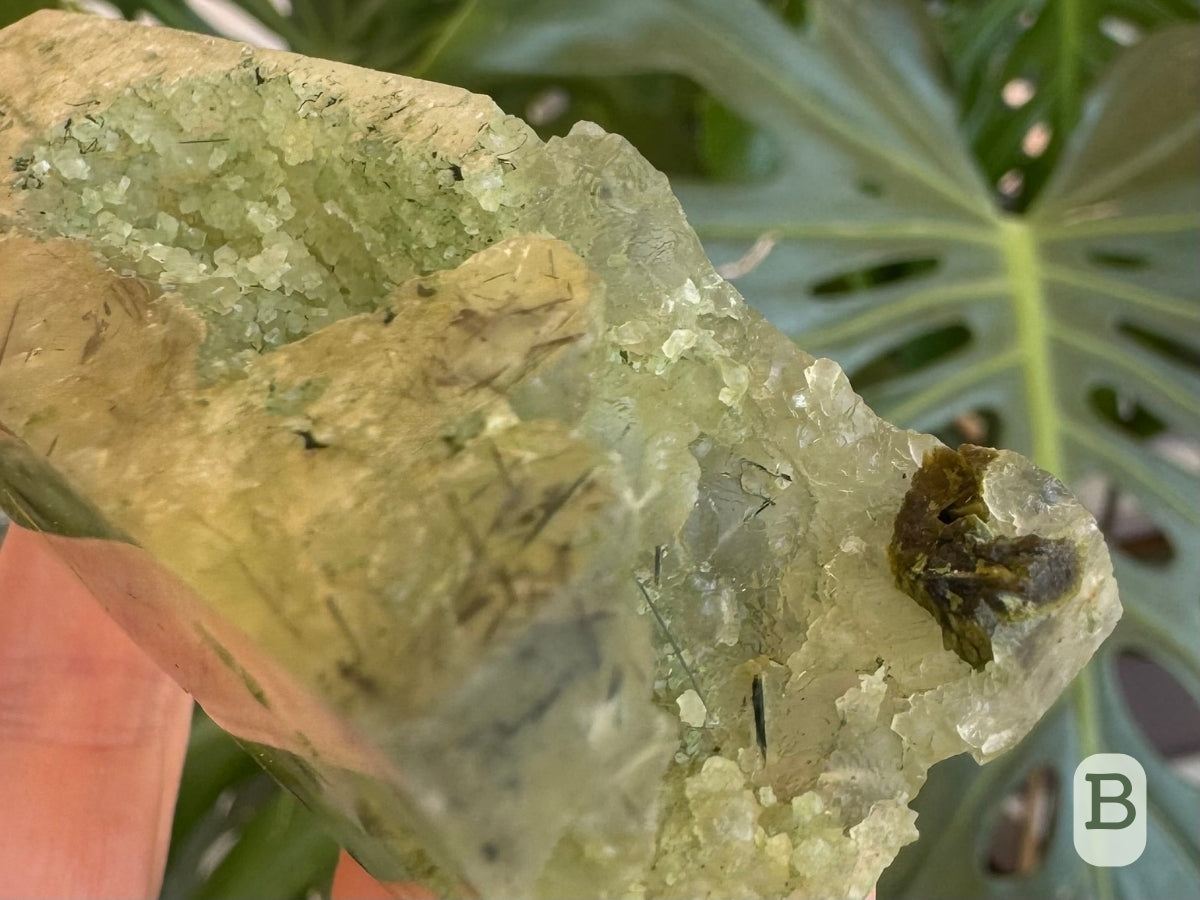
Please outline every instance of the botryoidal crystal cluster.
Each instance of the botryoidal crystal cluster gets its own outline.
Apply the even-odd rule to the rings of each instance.
[[[809,357],[755,313],[711,267],[666,183],[624,140],[586,124],[548,143],[485,99],[460,90],[198,36],[59,13],[39,13],[0,33],[0,154],[12,164],[0,201],[0,488],[14,521],[40,530],[133,637],[286,785],[325,815],[332,831],[381,879],[420,879],[444,895],[702,897],[863,896],[915,829],[909,803],[933,762],[964,751],[986,761],[1026,734],[1115,624],[1120,611],[1107,552],[1094,522],[1058,482],[1015,454],[966,448],[960,454],[876,418],[832,361]]]

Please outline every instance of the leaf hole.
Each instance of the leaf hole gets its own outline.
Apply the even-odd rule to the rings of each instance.
[[[218,34],[226,36],[231,39],[244,41],[258,47],[276,49],[286,49],[288,45],[280,35],[270,29],[256,16],[234,3],[217,0],[185,0],[186,6],[208,25]]]
[[[1002,420],[1000,414],[990,408],[981,408],[960,413],[931,432],[951,448],[966,443],[980,446],[999,447],[1002,442]]]
[[[1187,436],[1171,430],[1167,423],[1150,410],[1129,396],[1109,386],[1103,385],[1092,390],[1089,395],[1089,402],[1094,412],[1108,423],[1132,439],[1144,442],[1143,446],[1174,467],[1193,475],[1200,475],[1200,448]]]
[[[1194,476],[1200,476],[1200,448],[1195,441],[1186,436],[1169,430],[1154,436],[1149,442],[1149,448],[1168,463]]]
[[[524,117],[529,124],[536,128],[544,128],[552,125],[567,113],[571,104],[571,93],[560,85],[552,84],[539,89],[527,100],[524,110]]]
[[[1148,268],[1151,262],[1145,255],[1118,251],[1104,250],[1089,250],[1086,254],[1087,259],[1094,264],[1106,268],[1123,271],[1136,271]]]
[[[1002,876],[1028,876],[1037,870],[1045,859],[1049,847],[1060,794],[1058,772],[1048,763],[1031,770],[1020,784],[1008,792],[1000,802],[1000,815],[990,834],[986,867],[989,872]]]
[[[1098,486],[1080,490],[1081,497],[1091,494],[1085,503],[1094,513],[1109,546],[1142,564],[1154,568],[1168,567],[1176,557],[1176,550],[1170,538],[1146,512],[1139,499],[1132,492],[1124,491],[1111,481],[1103,480]]]
[[[1001,175],[997,182],[997,189],[1003,201],[1008,204],[1014,203],[1020,196],[1024,187],[1025,177],[1023,172],[1019,169],[1014,168],[1008,170]]]
[[[1006,107],[1013,109],[1018,109],[1026,105],[1034,96],[1036,92],[1036,83],[1028,78],[1012,78],[1004,84],[1001,91],[1001,98]]]
[[[1035,159],[1043,155],[1048,148],[1053,138],[1053,130],[1047,122],[1040,121],[1035,123],[1022,135],[1021,148],[1025,156],[1031,159]]]
[[[1191,369],[1200,371],[1200,351],[1196,347],[1185,344],[1180,341],[1128,322],[1122,322],[1117,326],[1120,332],[1148,349],[1174,362],[1180,363]]]
[[[849,377],[856,390],[861,391],[881,382],[926,368],[967,345],[971,339],[971,330],[960,324],[954,324],[923,333],[898,346],[881,353],[857,368]]]
[[[565,136],[577,120],[593,121],[609,132],[624,135],[658,169],[674,176],[713,177],[713,153],[729,180],[754,179],[760,172],[743,173],[739,167],[746,159],[741,153],[751,144],[756,152],[767,142],[760,129],[734,115],[715,126],[708,120],[706,108],[710,95],[696,81],[678,74],[639,73],[599,77],[583,76],[552,77],[529,75],[472,80],[469,89],[491,96],[504,111],[526,117],[542,139]],[[772,166],[777,160],[777,154],[771,158]]]
[[[1117,662],[1118,684],[1129,711],[1148,743],[1166,759],[1176,759],[1200,753],[1200,707],[1183,686],[1171,673],[1147,656],[1136,651],[1126,650],[1119,654]]]
[[[1089,395],[1089,402],[1094,412],[1129,436],[1138,439],[1148,438],[1165,430],[1167,426],[1165,422],[1131,397],[1108,386],[1101,386],[1092,390]]]
[[[812,296],[823,298],[833,298],[901,281],[913,280],[930,274],[939,267],[940,261],[933,257],[916,257],[890,261],[867,267],[840,273],[815,284],[809,289]]]
[[[1140,26],[1126,18],[1114,15],[1102,16],[1099,22],[1099,27],[1103,35],[1120,46],[1127,47],[1137,43],[1142,38],[1142,30]]]
[[[779,169],[782,155],[774,139],[761,128],[744,117],[736,108],[728,106],[712,95],[706,93],[697,104],[697,147],[701,163],[708,178],[721,182],[734,183],[747,183],[763,179]]]

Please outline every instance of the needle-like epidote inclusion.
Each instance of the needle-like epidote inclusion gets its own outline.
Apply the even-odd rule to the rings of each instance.
[[[484,98],[448,87],[166,30],[43,11],[0,33],[0,158],[13,160],[0,207],[0,501],[17,522],[39,529],[131,635],[384,880],[420,879],[445,896],[863,896],[916,828],[908,803],[934,762],[964,751],[986,761],[1025,735],[1113,627],[1119,610],[1107,552],[1093,520],[1056,481],[1013,453],[970,450],[955,458],[931,437],[894,428],[867,409],[833,361],[812,358],[769,325],[713,269],[665,181],[623,140],[586,123],[548,143]],[[941,490],[952,472],[966,488]]]

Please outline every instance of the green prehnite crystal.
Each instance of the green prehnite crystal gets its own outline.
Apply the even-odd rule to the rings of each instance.
[[[0,499],[15,520],[42,531],[129,633],[383,879],[419,878],[447,896],[863,896],[916,828],[908,804],[934,762],[964,751],[983,761],[1014,745],[1058,696],[1120,616],[1108,555],[1094,521],[1056,481],[1013,453],[964,449],[961,456],[876,418],[833,362],[808,356],[762,319],[713,269],[666,183],[624,140],[585,123],[547,143],[485,99],[462,90],[172,31],[43,11],[0,33],[0,156],[13,161],[0,201]]]

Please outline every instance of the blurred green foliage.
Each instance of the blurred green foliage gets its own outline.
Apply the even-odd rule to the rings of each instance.
[[[229,735],[222,731],[198,707],[195,711],[173,824],[172,838],[161,896],[173,900],[248,900],[259,898],[302,900],[315,892],[327,895],[338,853],[337,844],[324,833],[315,817],[290,793],[281,789]]]

